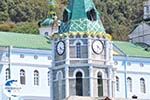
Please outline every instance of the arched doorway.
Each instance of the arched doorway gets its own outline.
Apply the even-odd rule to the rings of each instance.
[[[76,75],[76,95],[81,96],[83,96],[83,86],[82,73],[81,72],[77,72]]]

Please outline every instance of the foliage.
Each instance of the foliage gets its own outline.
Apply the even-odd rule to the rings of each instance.
[[[1,24],[0,25],[0,31],[10,31],[17,26],[13,23],[3,23]]]
[[[35,22],[23,22],[21,23],[17,23],[15,28],[14,28],[10,31],[21,33],[34,34],[39,34],[38,28],[38,24]]]
[[[7,21],[7,20],[9,16],[7,10],[8,10],[7,6],[7,2],[4,0],[0,0],[0,21]]]
[[[61,19],[63,10],[66,5],[68,2],[68,0],[0,0],[0,23],[2,23],[6,22],[6,24],[1,24],[0,26],[0,30],[2,30],[7,31],[12,30],[16,32],[27,33],[33,33],[37,34],[37,27],[33,21],[38,21],[43,19],[56,13],[59,19]],[[147,0],[93,0],[96,5],[96,7],[100,13],[101,17],[103,23],[107,33],[111,34],[115,40],[126,40],[128,39],[128,35],[135,26],[136,25],[142,20],[143,16],[143,2]],[[17,23],[16,27],[14,28],[10,28],[8,22],[12,22]],[[26,22],[24,23],[19,23],[21,22]]]
[[[112,35],[114,39],[121,40],[126,40],[128,39],[128,35],[130,32],[134,27],[137,24],[143,19],[143,2],[147,0],[94,0],[94,1],[99,12],[101,12],[101,17],[104,25],[106,29],[106,32],[111,34]]]
[[[48,9],[48,5],[47,0],[0,0],[0,14],[1,18],[0,16],[0,21],[5,21],[9,20],[16,23],[17,22],[33,21],[34,20],[36,21],[41,19],[47,16]]]

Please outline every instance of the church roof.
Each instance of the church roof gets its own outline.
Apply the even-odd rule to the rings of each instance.
[[[63,15],[63,20],[60,27],[59,33],[76,32],[94,32],[105,33],[105,30],[99,16],[99,14],[95,7],[95,6],[92,0],[69,0],[69,4],[67,8],[65,8]]]
[[[54,20],[50,17],[49,17],[45,19],[39,24],[42,26],[51,26],[54,22]]]
[[[133,43],[122,41],[113,41],[114,47],[115,52],[119,53],[115,55],[120,55],[124,56],[125,53],[127,56],[134,57],[146,57],[150,58],[150,51],[146,51],[145,49],[138,45],[133,44]]]
[[[44,37],[40,35],[24,34],[9,32],[0,32],[0,46],[11,46],[19,48],[23,48],[38,49],[44,49],[42,50],[50,49],[51,44],[50,44],[49,40]]]

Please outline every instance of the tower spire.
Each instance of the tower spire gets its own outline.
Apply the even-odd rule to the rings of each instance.
[[[68,7],[64,9],[63,15],[63,19],[59,30],[59,33],[63,33],[76,32],[88,32],[101,33],[105,33],[105,30],[101,21],[100,18],[99,14],[92,0],[69,0],[69,2]]]

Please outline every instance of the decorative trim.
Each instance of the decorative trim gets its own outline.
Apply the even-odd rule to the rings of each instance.
[[[84,78],[85,76],[84,71],[80,68],[79,68],[75,70],[73,74],[73,78],[76,78],[76,74],[77,72],[81,72],[83,76],[81,77]]]

